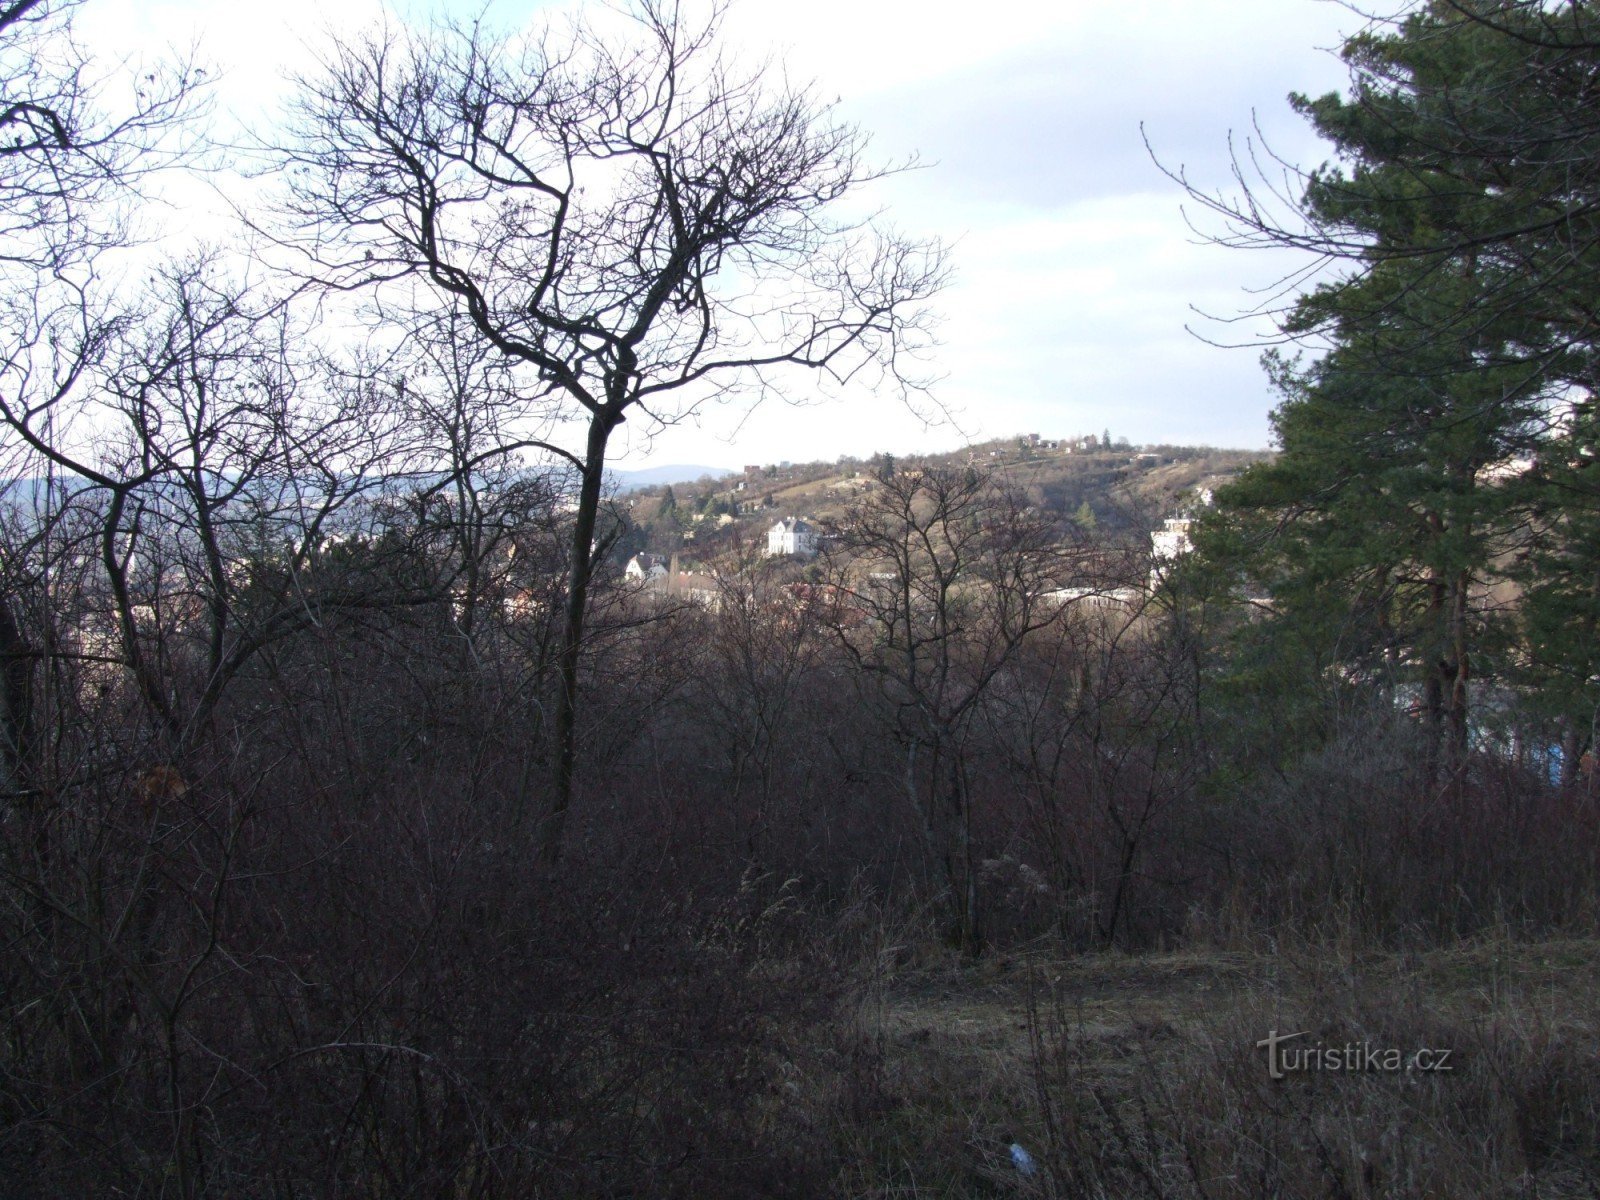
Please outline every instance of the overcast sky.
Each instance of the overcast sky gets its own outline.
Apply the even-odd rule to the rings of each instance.
[[[894,402],[867,397],[797,408],[771,403],[751,414],[713,409],[698,423],[631,446],[625,466],[677,461],[721,465],[947,448],[979,438],[1034,431],[1048,437],[1109,430],[1133,441],[1264,447],[1272,401],[1253,349],[1217,349],[1186,331],[1186,325],[1216,340],[1249,340],[1251,328],[1208,323],[1193,311],[1232,315],[1298,260],[1197,245],[1182,216],[1183,193],[1153,165],[1140,138],[1141,122],[1162,161],[1215,188],[1229,183],[1228,147],[1259,127],[1278,154],[1309,167],[1327,155],[1285,103],[1289,91],[1326,92],[1346,79],[1335,50],[1361,19],[1330,0],[1066,0],[978,5],[919,0],[741,0],[725,32],[740,54],[774,57],[794,79],[811,79],[874,138],[874,151],[889,160],[917,153],[927,166],[881,185],[879,197],[897,226],[952,242],[957,276],[944,298],[937,396],[956,421],[930,427]],[[81,18],[96,45],[119,46],[200,41],[205,58],[224,69],[220,104],[258,126],[281,100],[280,72],[304,60],[322,27],[365,23],[378,11],[370,0],[283,0],[247,5],[189,0],[88,0]],[[538,8],[537,0],[498,0],[490,9],[498,21],[517,21]],[[400,12],[426,12],[429,4],[398,3]]]

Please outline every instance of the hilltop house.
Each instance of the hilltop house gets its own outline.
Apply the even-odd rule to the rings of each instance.
[[[772,558],[814,558],[818,544],[818,533],[815,526],[799,517],[785,517],[766,532],[766,554]]]
[[[788,557],[811,558],[817,553],[819,536],[814,526],[799,518],[785,518],[775,523],[768,531],[767,554],[771,557]]]

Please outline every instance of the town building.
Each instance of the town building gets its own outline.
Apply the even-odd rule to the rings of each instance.
[[[624,576],[630,580],[640,580],[649,582],[665,578],[668,573],[666,559],[662,555],[641,552],[630,558],[624,569]]]

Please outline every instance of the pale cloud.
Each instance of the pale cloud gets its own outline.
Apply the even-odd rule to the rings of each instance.
[[[1185,197],[1150,157],[1145,135],[1164,164],[1213,189],[1230,183],[1230,150],[1261,143],[1290,162],[1312,165],[1327,154],[1285,102],[1291,89],[1317,94],[1340,86],[1345,72],[1332,51],[1360,22],[1344,7],[1306,0],[1138,0],[1120,5],[1005,6],[991,22],[947,10],[918,25],[912,4],[870,4],[879,72],[861,41],[824,35],[795,14],[768,18],[768,34],[793,43],[785,61],[814,75],[825,94],[841,94],[843,111],[876,133],[879,150],[888,158],[916,152],[932,165],[884,185],[885,204],[902,224],[954,238],[958,279],[945,299],[942,399],[959,415],[960,429],[925,429],[885,407],[859,406],[851,426],[889,446],[954,444],[963,436],[1096,431],[1108,425],[1133,439],[1265,445],[1272,398],[1256,362],[1258,349],[1219,350],[1194,335],[1251,345],[1272,332],[1261,319],[1219,325],[1203,315],[1231,317],[1254,304],[1260,291],[1303,265],[1294,255],[1245,255],[1198,244],[1181,211]],[[891,31],[897,25],[915,29],[902,48]]]

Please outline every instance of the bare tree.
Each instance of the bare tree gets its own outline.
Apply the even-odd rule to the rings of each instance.
[[[182,160],[194,147],[192,119],[203,98],[204,69],[187,60],[146,63],[134,79],[125,71],[104,72],[75,40],[73,23],[80,0],[7,0],[0,4],[0,267],[58,273],[72,266],[83,267],[98,251],[124,243],[129,231],[127,200],[130,191],[154,172]]]
[[[90,381],[108,365],[117,342],[134,318],[127,304],[112,297],[115,252],[131,244],[142,186],[154,172],[185,160],[196,148],[190,120],[202,107],[204,71],[188,61],[145,63],[134,78],[124,63],[105,70],[74,39],[75,0],[10,0],[0,5],[0,394],[9,430],[0,430],[11,500],[10,559],[0,591],[0,659],[6,663],[6,760],[13,787],[29,791],[28,743],[35,726],[48,726],[57,637],[51,569],[73,574],[81,560],[84,508],[36,443],[73,435],[55,422],[62,410],[81,400]],[[17,421],[31,423],[37,437],[18,436]]]
[[[839,639],[859,673],[888,704],[887,721],[903,753],[902,776],[905,797],[920,818],[929,858],[940,865],[953,920],[954,939],[970,954],[982,948],[965,741],[983,698],[1031,635],[1055,621],[1060,609],[1046,597],[1062,559],[1053,523],[976,469],[879,470],[871,490],[850,510],[828,553],[828,589]]]
[[[480,660],[477,644],[486,604],[496,600],[503,607],[510,599],[510,564],[517,554],[517,539],[547,519],[561,497],[569,473],[527,468],[522,453],[539,444],[539,438],[518,435],[513,418],[516,380],[509,363],[490,346],[465,334],[465,318],[457,312],[430,315],[408,330],[401,344],[382,364],[358,367],[358,376],[391,381],[398,415],[415,436],[417,473],[409,481],[414,503],[420,505],[447,545],[440,549],[460,575],[454,587],[455,620],[466,658]],[[398,482],[405,482],[404,474],[389,473]]]
[[[248,307],[236,287],[213,263],[204,260],[163,268],[153,282],[160,293],[145,313],[126,312],[107,326],[88,318],[77,344],[51,338],[48,352],[71,366],[64,384],[0,399],[0,421],[11,435],[79,493],[91,495],[100,596],[98,633],[127,671],[162,743],[161,758],[179,757],[202,739],[205,726],[234,676],[270,641],[316,618],[300,576],[337,519],[407,452],[398,415],[371,386],[349,385],[289,353],[297,331],[280,310],[269,316]],[[368,605],[406,600],[363,593],[344,596],[343,603]]]
[[[836,215],[840,202],[885,172],[865,159],[863,135],[837,119],[807,91],[734,71],[716,52],[717,16],[695,26],[668,0],[638,0],[625,37],[587,25],[510,37],[479,23],[419,32],[386,28],[333,46],[318,72],[303,79],[291,136],[278,155],[289,181],[283,216],[309,277],[336,289],[374,288],[384,303],[458,310],[477,336],[519,369],[519,415],[563,418],[582,430],[575,450],[553,436],[542,444],[580,474],[555,708],[554,793],[542,839],[546,855],[558,857],[573,789],[579,674],[605,461],[611,434],[632,413],[654,429],[730,393],[779,394],[797,366],[842,382],[871,366],[896,387],[912,386],[906,364],[926,339],[926,303],[945,279],[941,249]]]
[[[754,544],[738,553],[736,570],[723,572],[717,579],[714,612],[710,613],[695,697],[698,718],[710,731],[728,760],[730,794],[736,806],[749,806],[743,848],[752,861],[759,861],[771,838],[774,813],[780,798],[791,808],[796,798],[785,792],[782,772],[808,685],[825,673],[824,654],[832,639],[823,621],[828,606],[815,589],[803,583],[782,584],[778,563],[759,557]]]

